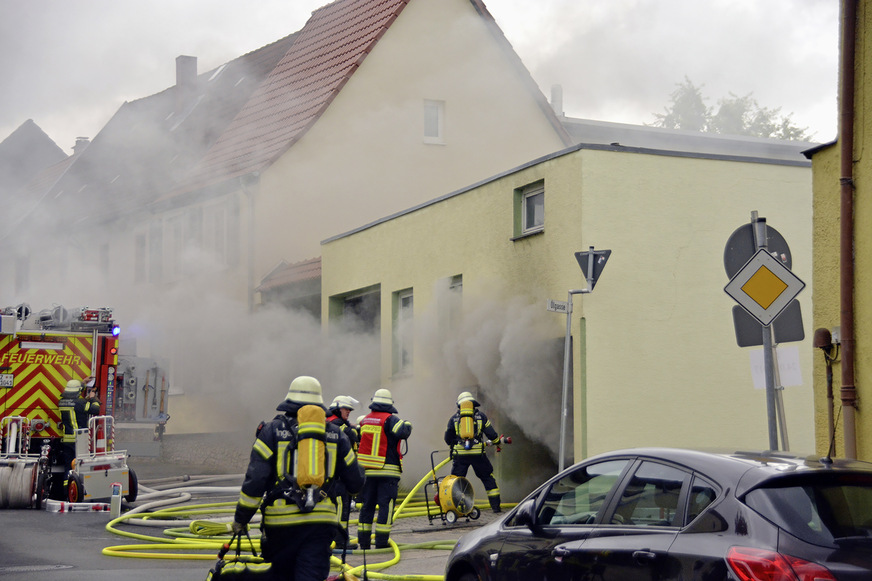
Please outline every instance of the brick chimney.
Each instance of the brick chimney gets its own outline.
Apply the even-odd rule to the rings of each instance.
[[[73,155],[78,155],[86,149],[90,143],[89,137],[77,137],[75,144],[72,148],[73,152]]]
[[[186,108],[196,94],[197,78],[197,57],[191,56],[181,55],[176,58],[176,111],[180,112]]]

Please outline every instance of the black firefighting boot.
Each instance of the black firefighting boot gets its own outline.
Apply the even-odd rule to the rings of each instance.
[[[383,533],[377,531],[375,535],[375,548],[378,549],[387,548],[390,546],[389,541],[390,533]]]
[[[362,549],[366,550],[370,549],[371,541],[372,525],[360,523],[358,527],[357,534],[359,546]]]
[[[498,494],[496,495],[488,497],[489,503],[494,513],[501,513],[501,502],[500,495]]]

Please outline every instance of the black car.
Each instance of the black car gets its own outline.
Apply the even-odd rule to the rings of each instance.
[[[778,452],[721,454],[678,449],[627,449],[599,455],[572,466],[546,482],[500,519],[462,537],[450,555],[446,569],[445,581],[601,580],[606,581],[665,580],[811,581],[872,579],[872,463],[824,458],[805,458]]]

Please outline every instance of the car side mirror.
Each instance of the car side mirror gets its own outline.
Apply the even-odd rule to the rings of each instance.
[[[519,506],[514,518],[515,523],[520,526],[525,526],[535,533],[539,533],[542,531],[542,527],[537,523],[535,511],[535,504],[534,499],[528,499]]]

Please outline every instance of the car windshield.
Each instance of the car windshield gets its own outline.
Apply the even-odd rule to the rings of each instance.
[[[748,506],[791,534],[807,542],[830,546],[855,541],[872,543],[872,475],[845,475],[829,474],[822,477],[806,477],[774,482],[770,485],[749,492],[744,499]]]

